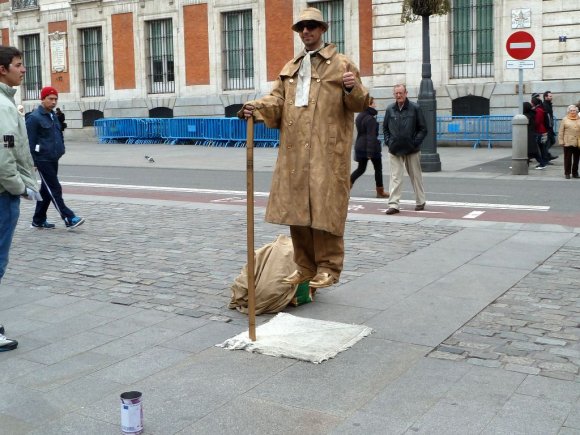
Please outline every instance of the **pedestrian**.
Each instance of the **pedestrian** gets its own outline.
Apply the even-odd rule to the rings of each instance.
[[[549,163],[549,159],[547,147],[548,139],[548,129],[546,123],[545,111],[544,111],[542,102],[538,93],[533,93],[531,99],[532,108],[535,114],[534,121],[534,126],[535,136],[540,152],[540,159],[539,163],[534,169],[542,170],[546,168]]]
[[[401,212],[399,204],[401,196],[404,168],[407,171],[415,193],[416,201],[415,211],[421,211],[425,208],[426,200],[423,183],[421,166],[420,162],[421,158],[420,147],[427,133],[426,121],[419,105],[409,100],[405,84],[395,84],[393,91],[395,102],[387,107],[383,124],[384,138],[389,150],[390,174],[390,196],[386,214],[391,215]]]
[[[60,108],[57,107],[55,110],[56,112],[56,116],[60,124],[61,131],[64,132],[64,131],[67,127],[67,123],[65,121],[66,118],[64,113],[62,112]]]
[[[579,178],[580,143],[580,119],[578,115],[578,107],[574,105],[570,105],[567,109],[567,114],[560,123],[558,135],[558,139],[559,145],[563,147],[564,153],[564,173],[566,179],[571,179],[570,174],[574,178]]]
[[[9,258],[9,253],[20,212],[20,196],[30,200],[40,199],[34,169],[33,161],[28,147],[24,117],[20,115],[15,104],[14,95],[21,84],[26,70],[22,60],[22,53],[16,47],[0,46],[0,130],[3,144],[0,148],[0,283],[5,273]],[[14,350],[18,345],[18,341],[7,338],[4,334],[4,326],[0,324],[0,351]]]
[[[358,70],[351,60],[339,52],[333,43],[323,43],[322,36],[329,28],[319,9],[309,7],[303,10],[292,28],[300,37],[306,47],[283,67],[269,95],[245,104],[238,115],[247,118],[252,116],[272,128],[280,128],[280,145],[265,217],[267,222],[289,225],[297,270],[283,280],[286,284],[298,284],[309,279],[312,288],[326,287],[338,282],[344,259],[344,233],[350,190],[350,158],[354,113],[363,111],[368,105],[368,93],[361,83]]]
[[[379,126],[376,118],[377,112],[374,98],[370,96],[370,102],[368,107],[358,115],[355,121],[357,132],[357,137],[355,143],[354,160],[358,162],[358,166],[352,173],[350,177],[351,184],[351,188],[359,177],[364,174],[369,160],[372,162],[375,173],[376,198],[389,198],[389,193],[384,191],[382,167],[382,161],[381,144],[378,138],[379,130]]]
[[[543,103],[542,103],[545,115],[545,123],[547,128],[548,138],[547,144],[546,146],[548,154],[548,157],[550,161],[555,159],[559,156],[555,156],[550,153],[550,149],[556,142],[556,136],[554,130],[554,125],[553,100],[553,95],[551,91],[545,91],[543,94]]]
[[[528,120],[527,136],[528,162],[528,167],[531,159],[536,159],[540,165],[541,162],[542,164],[541,155],[535,135],[535,112],[530,102],[523,102],[523,114]]]
[[[36,204],[36,209],[32,221],[32,227],[42,229],[53,229],[56,225],[47,221],[47,211],[51,201],[63,220],[67,228],[72,229],[84,223],[84,219],[75,215],[75,213],[65,205],[62,195],[62,188],[58,178],[59,160],[65,152],[64,140],[60,124],[54,110],[58,100],[58,92],[55,88],[48,86],[41,89],[41,104],[26,119],[26,125],[31,153],[41,179],[40,193],[43,199]]]

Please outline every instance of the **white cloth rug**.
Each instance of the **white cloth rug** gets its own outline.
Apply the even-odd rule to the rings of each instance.
[[[372,333],[372,329],[366,326],[297,317],[286,313],[278,313],[272,320],[256,328],[256,341],[252,342],[247,331],[216,345],[223,348],[233,350],[239,349],[279,357],[286,357],[316,363],[320,363],[351,347],[358,341]]]

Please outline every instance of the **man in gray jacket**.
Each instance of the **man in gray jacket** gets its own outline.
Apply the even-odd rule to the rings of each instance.
[[[420,160],[420,147],[427,133],[426,121],[420,107],[408,100],[406,86],[402,84],[396,84],[393,91],[396,102],[387,107],[383,124],[384,140],[389,149],[390,171],[390,195],[386,214],[390,215],[399,213],[399,203],[401,196],[403,173],[405,168],[409,176],[416,196],[415,211],[423,211],[426,203]]]
[[[30,154],[24,118],[18,112],[14,101],[15,87],[20,85],[26,70],[22,61],[22,53],[17,49],[13,47],[0,46],[0,138],[2,142],[0,149],[0,282],[4,274],[8,263],[9,251],[19,216],[20,197],[37,200],[41,199],[38,190],[32,158]],[[19,343],[15,340],[11,340],[4,336],[4,326],[0,324],[0,352],[15,349]]]

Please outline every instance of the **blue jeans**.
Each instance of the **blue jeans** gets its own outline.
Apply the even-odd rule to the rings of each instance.
[[[8,262],[9,256],[9,252],[13,237],[16,227],[20,212],[20,197],[8,194],[7,192],[0,193],[0,282],[4,275]]]

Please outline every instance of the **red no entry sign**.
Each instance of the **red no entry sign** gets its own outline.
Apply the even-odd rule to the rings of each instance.
[[[506,48],[507,52],[511,57],[515,59],[522,60],[526,59],[531,56],[534,51],[535,47],[535,41],[533,37],[530,33],[523,31],[515,32],[509,36],[506,42]]]

